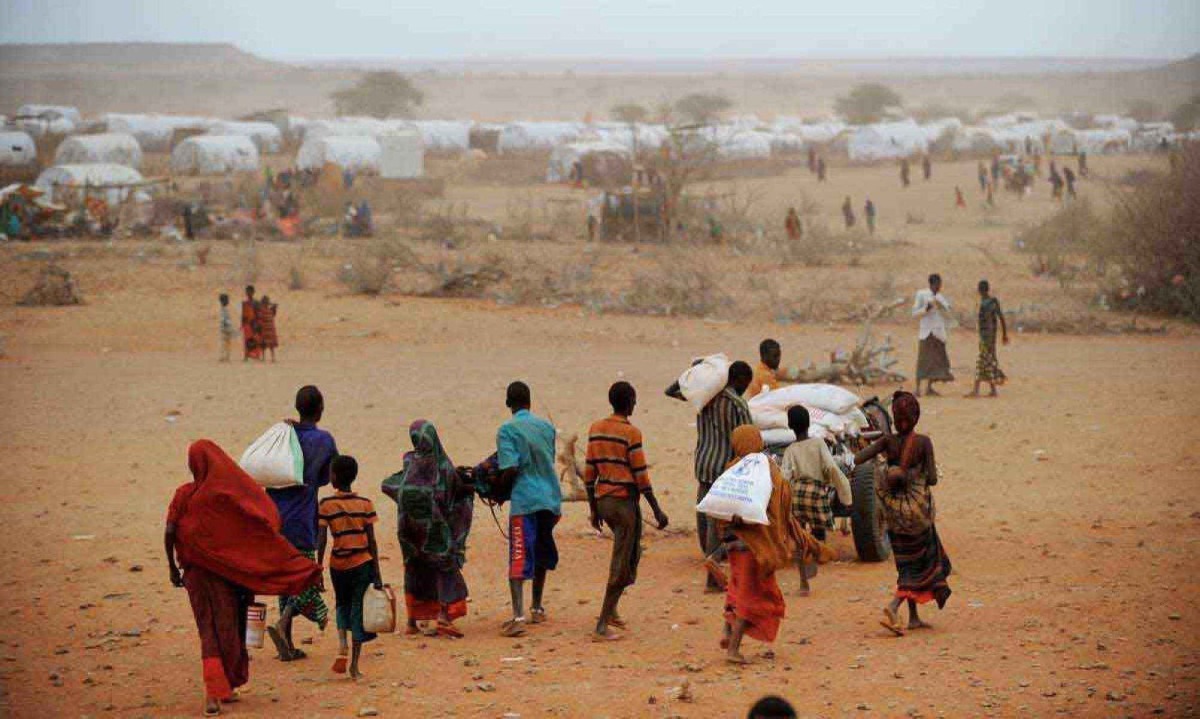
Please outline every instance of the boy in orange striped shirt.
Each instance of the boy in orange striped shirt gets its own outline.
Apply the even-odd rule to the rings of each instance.
[[[630,384],[624,381],[613,384],[609,391],[609,401],[613,409],[613,414],[592,424],[589,433],[586,469],[584,479],[589,501],[591,525],[598,530],[606,523],[612,531],[614,538],[609,577],[603,605],[593,637],[593,641],[609,641],[621,638],[611,627],[625,628],[625,623],[617,613],[617,605],[625,588],[634,584],[641,551],[642,522],[639,507],[640,496],[645,496],[653,512],[658,529],[664,529],[670,520],[660,507],[651,487],[641,433],[629,420],[636,405],[636,392]]]
[[[334,495],[322,499],[317,507],[319,528],[317,562],[323,562],[328,535],[332,534],[333,544],[329,562],[330,576],[336,599],[336,614],[339,643],[339,654],[333,666],[333,672],[342,673],[347,671],[347,634],[352,635],[353,650],[349,665],[349,676],[357,681],[361,676],[358,667],[362,644],[377,637],[363,629],[363,601],[368,585],[383,589],[373,525],[379,521],[371,501],[352,492],[351,488],[358,472],[357,460],[347,455],[339,455],[331,463],[331,482],[336,491]]]

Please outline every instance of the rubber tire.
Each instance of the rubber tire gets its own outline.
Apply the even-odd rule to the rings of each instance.
[[[875,481],[876,461],[871,461],[856,467],[851,478],[853,505],[851,520],[852,535],[859,560],[865,562],[883,562],[891,556],[890,541],[881,521],[879,503],[875,491]]]

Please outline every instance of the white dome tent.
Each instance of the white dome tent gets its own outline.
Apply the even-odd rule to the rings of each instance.
[[[17,112],[17,116],[32,117],[52,116],[64,118],[73,125],[79,124],[82,120],[82,116],[78,109],[72,106],[43,104],[27,104],[21,106]]]
[[[219,175],[240,172],[253,172],[259,169],[259,154],[254,143],[249,137],[243,136],[198,135],[186,139],[177,146],[171,155],[170,165],[172,173],[188,175]]]
[[[0,167],[9,168],[25,168],[35,166],[37,162],[37,150],[33,138],[26,132],[13,131],[15,132],[0,132]]]
[[[281,151],[283,144],[283,134],[277,126],[269,122],[233,122],[227,121],[217,123],[209,130],[209,134],[221,136],[244,136],[252,139],[259,152],[263,154],[273,154]]]
[[[319,169],[325,165],[331,163],[339,167],[356,171],[379,171],[382,154],[382,149],[378,140],[369,136],[328,136],[306,140],[299,150],[296,159],[296,164],[299,169]]]
[[[469,147],[469,137],[472,123],[467,121],[427,120],[411,122],[411,126],[419,132],[424,149],[439,151],[466,151]]]
[[[421,177],[424,173],[424,148],[423,135],[415,130],[395,131],[381,135],[378,140],[381,151],[379,165],[380,177],[391,179],[411,179]]]
[[[631,153],[624,145],[615,142],[595,141],[592,142],[569,143],[557,146],[552,150],[547,169],[546,181],[550,183],[564,182],[570,179],[575,163],[585,164],[585,178],[589,180],[602,180],[621,174],[623,170],[631,169]],[[589,177],[589,170],[597,176]]]
[[[137,141],[132,135],[120,133],[106,133],[94,135],[78,135],[67,138],[58,146],[55,157],[56,164],[65,165],[90,164],[115,164],[124,165],[135,169],[141,166],[142,158],[142,151]]]
[[[103,120],[108,133],[125,133],[133,136],[145,152],[170,152],[172,139],[176,129],[209,129],[218,124],[219,120],[201,117],[148,114],[121,114],[111,113],[104,116]]]
[[[910,120],[902,122],[881,123],[859,127],[852,130],[847,141],[847,151],[851,161],[870,161],[905,158],[927,152],[929,141],[927,131]]]
[[[72,199],[80,199],[84,196],[101,197],[112,206],[124,200],[144,182],[142,175],[135,169],[120,164],[82,164],[78,165],[57,165],[42,171],[34,185],[45,192],[49,201],[59,203]]]
[[[547,121],[531,122],[524,121],[505,124],[501,130],[498,142],[498,149],[500,153],[520,151],[553,149],[557,145],[578,140],[584,129],[579,123],[569,122],[551,122]]]

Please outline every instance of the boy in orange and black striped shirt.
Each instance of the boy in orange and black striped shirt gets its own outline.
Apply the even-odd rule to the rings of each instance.
[[[584,481],[587,490],[592,526],[598,531],[604,523],[613,531],[614,539],[607,589],[593,639],[597,641],[620,639],[609,627],[623,628],[626,624],[617,614],[617,606],[624,589],[635,582],[640,553],[642,526],[639,502],[640,496],[645,496],[654,514],[658,529],[664,529],[669,523],[668,517],[661,509],[651,488],[641,431],[628,420],[636,405],[636,392],[628,382],[617,382],[609,389],[609,399],[614,415],[591,424]]]
[[[329,566],[336,599],[336,614],[339,642],[339,654],[333,666],[334,673],[347,672],[347,634],[352,634],[353,650],[349,665],[349,675],[356,680],[360,677],[358,666],[362,644],[374,639],[376,635],[363,629],[363,599],[369,584],[382,589],[377,547],[373,527],[378,520],[371,501],[352,492],[351,488],[359,470],[354,457],[339,455],[331,463],[331,480],[336,493],[319,501],[318,510],[319,529],[317,562],[323,562],[328,536],[332,533],[333,543]]]

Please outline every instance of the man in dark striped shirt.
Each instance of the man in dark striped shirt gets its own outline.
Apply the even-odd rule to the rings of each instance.
[[[712,485],[720,475],[734,455],[731,443],[731,432],[738,426],[753,423],[748,405],[743,396],[753,379],[753,370],[745,361],[737,361],[730,366],[727,385],[719,394],[702,409],[697,418],[697,443],[695,453],[695,471],[697,482],[697,503],[704,499]],[[707,516],[697,512],[696,517],[697,533],[701,549],[707,557],[719,549],[721,545],[715,522],[710,522]],[[720,591],[720,584],[711,574],[706,585],[709,591]],[[667,391],[674,396],[683,396]]]

